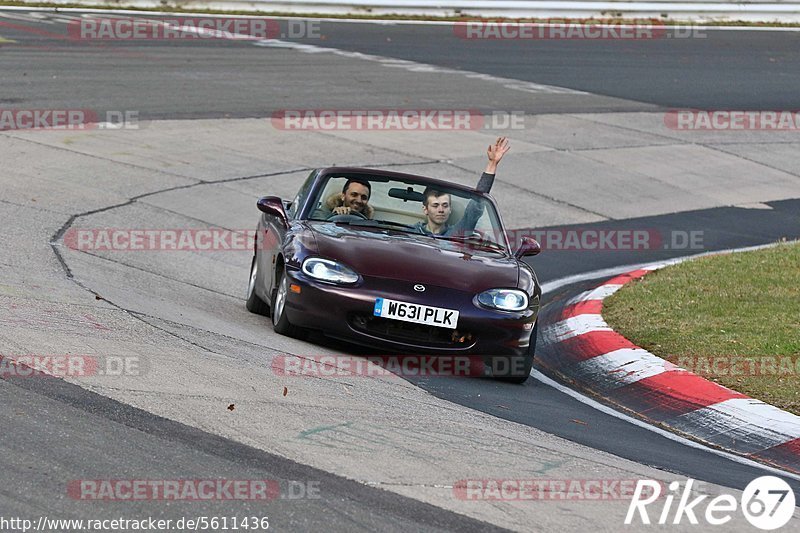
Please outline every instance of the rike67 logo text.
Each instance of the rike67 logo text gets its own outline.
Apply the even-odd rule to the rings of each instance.
[[[662,496],[661,483],[653,480],[638,480],[624,523],[630,525],[637,519],[643,524],[681,524],[684,518],[692,525],[699,525],[698,516],[704,518],[706,523],[715,526],[727,524],[739,510],[750,524],[761,530],[773,530],[785,526],[792,517],[795,509],[795,497],[792,488],[782,479],[772,476],[762,476],[751,481],[744,490],[739,501],[732,495],[722,494],[707,501],[708,495],[699,495],[692,499],[692,487],[694,480],[688,479],[681,491],[680,481],[674,481],[668,485],[669,492],[663,500],[663,506],[652,522],[648,507]],[[677,498],[677,505],[673,505]]]

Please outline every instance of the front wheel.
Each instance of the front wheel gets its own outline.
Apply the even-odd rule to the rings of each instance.
[[[256,256],[254,255],[251,265],[249,281],[247,291],[246,307],[250,312],[261,315],[267,315],[269,312],[269,307],[256,293],[255,288],[258,281],[258,272]]]
[[[498,359],[500,361],[492,361],[493,376],[500,381],[517,384],[522,384],[529,378],[531,373],[534,359],[538,330],[538,317],[532,331],[527,352],[521,356],[510,356]],[[499,375],[493,374],[496,368]]]
[[[285,311],[286,301],[288,293],[288,276],[284,269],[281,274],[277,289],[273,292],[272,303],[272,321],[275,332],[282,335],[298,338],[303,336],[304,330],[290,323]]]

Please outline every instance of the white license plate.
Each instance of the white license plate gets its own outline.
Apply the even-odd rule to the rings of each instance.
[[[458,311],[454,310],[398,301],[382,298],[377,298],[374,307],[374,315],[376,316],[429,325],[452,329],[456,328],[459,315]]]

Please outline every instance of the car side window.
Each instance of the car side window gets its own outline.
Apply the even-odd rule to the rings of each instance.
[[[294,219],[296,216],[300,207],[304,204],[308,197],[310,191],[315,180],[316,171],[312,171],[291,203],[287,212],[288,219]]]

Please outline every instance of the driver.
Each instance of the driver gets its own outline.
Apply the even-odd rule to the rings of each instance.
[[[369,219],[373,218],[374,210],[368,203],[371,193],[371,186],[369,181],[358,178],[349,178],[345,184],[341,193],[334,193],[327,198],[324,205],[326,218],[335,215],[345,215],[355,212],[360,213],[364,216]]]

